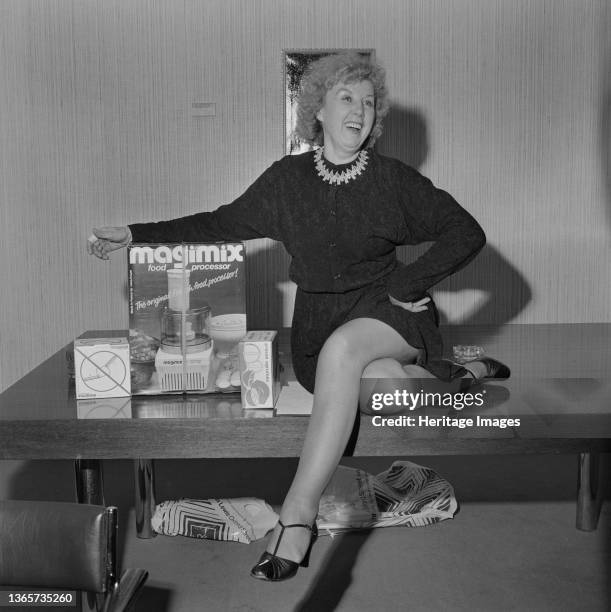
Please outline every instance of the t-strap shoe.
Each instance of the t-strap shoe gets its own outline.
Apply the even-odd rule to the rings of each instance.
[[[251,576],[258,579],[269,581],[282,581],[293,577],[296,573],[299,567],[308,567],[310,554],[313,545],[318,536],[318,532],[316,522],[311,526],[304,524],[295,524],[285,525],[280,521],[277,523],[282,527],[272,554],[265,551],[260,558],[258,563],[251,569]],[[310,531],[310,540],[308,548],[303,559],[300,563],[277,556],[276,553],[278,549],[285,530],[294,527],[304,528]]]

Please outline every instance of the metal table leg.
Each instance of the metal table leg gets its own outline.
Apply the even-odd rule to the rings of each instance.
[[[92,459],[75,459],[74,463],[75,471],[76,497],[78,503],[98,505],[105,506],[103,484],[103,479],[102,464],[100,460]]]
[[[600,457],[598,452],[585,452],[579,454],[578,461],[578,485],[576,525],[577,529],[585,531],[591,531],[596,530],[600,511],[599,486],[599,469]]]
[[[151,519],[155,510],[154,469],[154,463],[152,459],[134,459],[135,479],[135,505],[136,517],[137,537],[144,539],[149,539],[155,537],[156,533],[151,529]]]

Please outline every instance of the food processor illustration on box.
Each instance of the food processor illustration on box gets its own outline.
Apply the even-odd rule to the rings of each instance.
[[[190,271],[181,264],[175,264],[174,268],[167,270],[169,306],[162,311],[160,345],[155,358],[155,368],[162,391],[203,390],[207,389],[210,370],[212,347],[209,331],[210,306],[191,309],[189,303],[189,281]]]
[[[237,354],[237,344],[246,332],[243,244],[192,244],[134,244],[129,246],[130,340],[131,378],[133,393],[138,394],[229,392],[240,392],[240,381]]]

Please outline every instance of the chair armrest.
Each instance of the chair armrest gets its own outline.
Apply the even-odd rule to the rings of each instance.
[[[121,576],[120,580],[116,583],[113,588],[106,596],[102,610],[102,612],[129,612],[134,606],[148,577],[148,571],[141,569],[126,569]]]
[[[106,579],[107,532],[109,525],[108,509],[104,507],[64,502],[1,500],[0,505],[0,585],[32,586],[54,588],[68,588],[100,593],[104,591]]]

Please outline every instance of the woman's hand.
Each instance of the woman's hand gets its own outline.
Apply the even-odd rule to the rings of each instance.
[[[432,300],[429,296],[413,302],[402,302],[396,299],[389,295],[389,300],[393,305],[398,306],[407,310],[415,313],[424,311],[429,308],[425,305]]]
[[[131,242],[131,233],[128,226],[121,226],[117,227],[108,227],[94,228],[92,233],[88,239],[87,244],[87,249],[88,253],[94,255],[98,258],[108,260],[110,252],[126,246]]]

